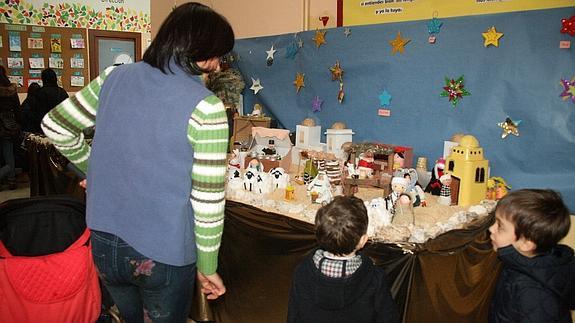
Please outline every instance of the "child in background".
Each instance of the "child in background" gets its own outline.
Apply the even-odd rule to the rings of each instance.
[[[491,303],[489,318],[489,322],[572,322],[569,310],[575,309],[575,263],[573,250],[567,246],[558,244],[561,239],[567,235],[570,227],[570,214],[559,194],[551,190],[526,189],[512,192],[499,201],[495,210],[496,222],[489,229],[493,246],[503,264],[503,270],[498,280],[496,290]]]
[[[364,246],[368,239],[367,234],[368,220],[367,211],[362,200],[354,197],[337,196],[333,201],[318,210],[315,221],[316,237],[319,248],[311,254],[296,268],[290,293],[288,312],[288,322],[312,322],[316,323],[327,322],[399,322],[399,316],[386,279],[384,269],[374,266],[371,258],[355,253]]]

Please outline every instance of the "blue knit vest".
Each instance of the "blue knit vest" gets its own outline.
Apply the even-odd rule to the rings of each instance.
[[[206,89],[197,76],[191,76],[175,65],[170,65],[173,73],[166,74],[144,62],[116,67],[104,82],[99,97],[99,107],[96,118],[96,130],[91,152],[87,180],[87,222],[91,229],[110,233],[118,236],[143,255],[159,262],[177,266],[187,265],[196,262],[193,214],[190,200],[193,151],[187,137],[188,122],[193,110],[199,102],[211,93]]]

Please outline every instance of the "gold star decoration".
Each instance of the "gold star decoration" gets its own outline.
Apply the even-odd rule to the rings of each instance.
[[[344,72],[340,65],[339,61],[336,61],[335,65],[329,68],[332,74],[332,81],[338,80],[342,81],[343,74]]]
[[[482,33],[482,35],[484,39],[484,47],[488,47],[490,45],[494,45],[492,46],[498,47],[499,38],[503,37],[503,33],[501,33],[497,32],[494,26],[490,27],[487,31],[488,32]]]
[[[316,30],[316,32],[313,38],[312,39],[315,43],[318,49],[322,44],[326,44],[325,37],[325,35],[326,31],[322,31]]]
[[[295,85],[296,89],[296,93],[299,93],[300,89],[305,86],[304,81],[305,74],[297,72],[295,81],[292,83]]]
[[[401,38],[401,33],[398,31],[396,38],[388,42],[391,44],[392,48],[392,54],[396,54],[394,53],[399,52],[403,54],[405,45],[410,42],[410,39],[405,39]]]
[[[502,135],[501,133],[501,138],[504,139],[510,134],[514,135],[515,136],[519,136],[519,132],[518,127],[521,122],[521,120],[514,121],[509,117],[507,117],[504,122],[498,123],[498,126],[502,128],[503,130]]]

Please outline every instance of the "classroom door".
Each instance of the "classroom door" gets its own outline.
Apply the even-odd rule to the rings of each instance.
[[[141,59],[141,33],[96,30],[89,30],[90,69],[90,79],[92,80],[108,67],[114,65],[132,63]]]

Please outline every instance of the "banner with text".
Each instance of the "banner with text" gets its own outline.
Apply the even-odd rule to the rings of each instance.
[[[455,1],[435,0],[343,0],[343,26],[359,25],[430,19],[434,17],[440,18],[462,16],[489,14],[519,11],[535,10],[555,8],[575,6],[575,0],[459,0]]]

